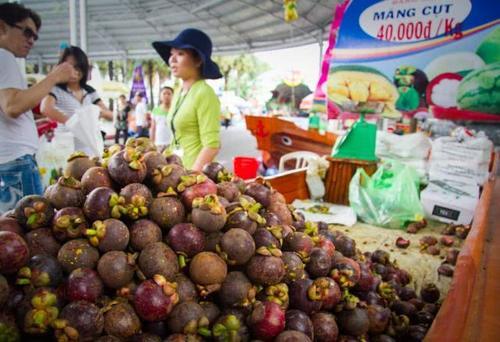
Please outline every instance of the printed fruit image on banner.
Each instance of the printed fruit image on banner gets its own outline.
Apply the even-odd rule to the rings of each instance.
[[[410,1],[392,0],[369,0],[361,1],[349,0],[337,6],[331,29],[329,47],[325,53],[323,64],[328,64],[328,68],[323,67],[316,91],[313,110],[326,109],[331,119],[346,113],[372,113],[394,118],[404,113],[411,115],[417,112],[428,112],[435,117],[444,119],[500,121],[500,19],[488,0],[414,0]]]

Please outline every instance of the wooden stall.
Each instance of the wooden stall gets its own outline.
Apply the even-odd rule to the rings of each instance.
[[[291,121],[274,117],[265,116],[247,115],[245,118],[247,128],[255,137],[257,141],[257,148],[263,152],[263,160],[267,167],[277,167],[281,156],[287,153],[297,151],[309,151],[314,152],[320,155],[330,155],[337,136],[328,132],[321,134],[316,130],[305,130],[299,127]]]

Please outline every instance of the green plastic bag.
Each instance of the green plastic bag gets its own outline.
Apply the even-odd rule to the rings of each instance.
[[[404,165],[396,161],[390,160],[384,162],[371,177],[367,175],[363,168],[358,168],[350,183],[349,190],[349,200],[351,206],[361,220],[369,224],[393,229],[404,228],[405,224],[410,221],[419,221],[423,219],[424,213],[419,197],[419,178],[417,173],[412,167]]]

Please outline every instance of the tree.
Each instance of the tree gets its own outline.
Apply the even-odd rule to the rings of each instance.
[[[215,56],[214,60],[218,65],[221,72],[224,78],[224,90],[234,90],[237,95],[247,98],[249,96],[258,76],[265,71],[269,70],[269,66],[261,61],[252,54],[242,54],[237,56]]]

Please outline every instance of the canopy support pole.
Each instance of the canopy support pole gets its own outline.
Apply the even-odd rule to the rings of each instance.
[[[79,1],[80,9],[80,46],[83,51],[87,52],[87,9],[86,0],[81,0]]]
[[[76,5],[76,0],[69,0],[69,14],[70,34],[70,44],[72,45],[76,45],[78,44],[77,39],[77,26]]]
[[[324,44],[323,38],[324,32],[324,30],[322,29],[320,30],[319,43],[319,65],[321,70],[323,56]]]

